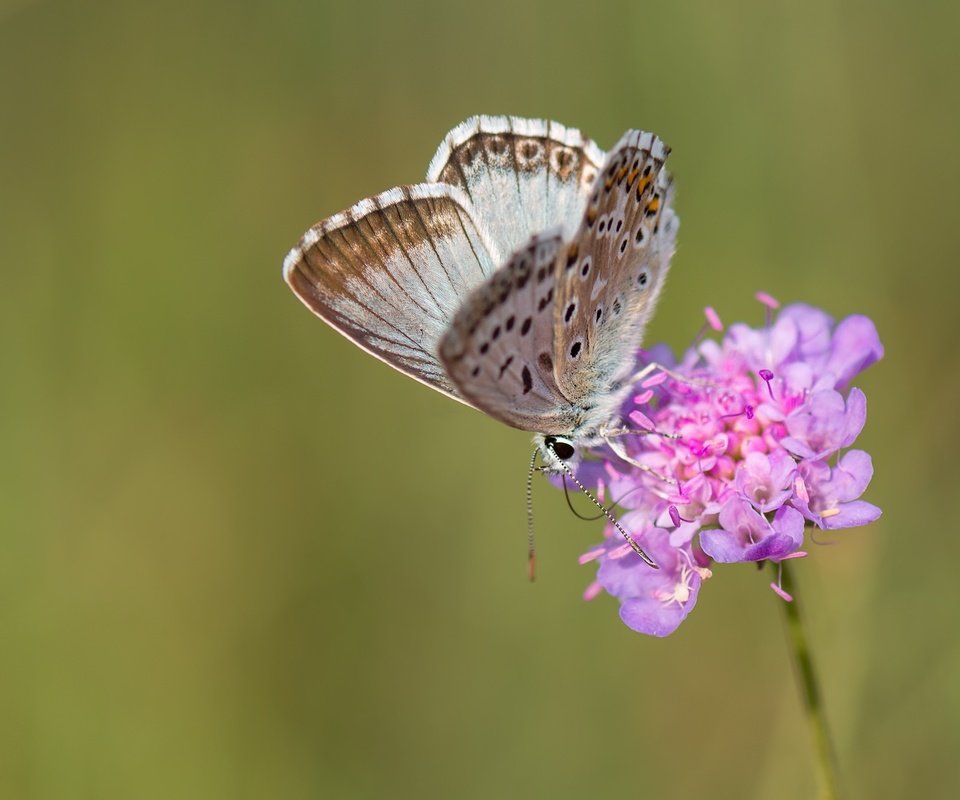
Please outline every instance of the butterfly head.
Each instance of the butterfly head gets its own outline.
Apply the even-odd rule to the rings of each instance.
[[[553,435],[538,435],[534,440],[540,452],[544,466],[548,472],[565,472],[561,465],[565,464],[575,457],[576,449],[573,439],[565,436]]]
[[[534,454],[527,480],[527,497],[528,511],[530,572],[532,580],[533,570],[533,535],[531,483],[538,453],[544,465],[538,469],[549,474],[559,474],[570,480],[600,511],[610,524],[614,526],[626,542],[637,555],[653,569],[659,569],[658,565],[647,554],[613,515],[581,481],[576,475],[569,462],[575,458],[577,452],[574,438],[568,436],[539,434],[534,438],[538,449]]]

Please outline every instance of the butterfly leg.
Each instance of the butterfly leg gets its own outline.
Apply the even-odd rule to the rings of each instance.
[[[652,428],[631,428],[621,425],[614,427],[600,429],[599,435],[622,460],[662,482],[675,486],[680,486],[678,481],[662,474],[635,459],[628,454],[621,438],[630,435],[655,435],[674,440],[682,438],[679,434],[662,431]],[[684,376],[657,362],[651,362],[629,379],[626,385],[646,384],[645,388],[651,388],[669,377],[680,383],[698,386],[714,386],[710,382]],[[664,376],[657,381],[656,375]]]
[[[697,379],[682,375],[667,367],[657,362],[651,362],[638,372],[627,380],[627,384],[635,384],[644,382],[653,375],[658,372],[678,382],[694,386],[713,387],[716,385],[708,381]],[[651,387],[659,384],[661,381],[652,382],[647,385]]]

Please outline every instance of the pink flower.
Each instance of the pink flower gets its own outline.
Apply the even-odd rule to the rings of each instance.
[[[720,342],[708,339],[687,351],[678,365],[663,345],[639,355],[638,371],[657,363],[656,378],[644,380],[622,410],[623,419],[652,432],[618,438],[615,451],[608,443],[586,451],[576,471],[582,483],[605,491],[627,511],[620,522],[661,568],[655,571],[642,562],[610,525],[605,541],[582,559],[598,561],[597,578],[587,596],[604,591],[620,599],[622,620],[635,631],[661,636],[671,633],[694,608],[702,582],[711,575],[710,564],[774,560],[802,556],[805,524],[830,529],[866,524],[881,515],[877,507],[860,499],[873,474],[872,462],[864,451],[849,450],[866,422],[866,398],[860,390],[846,388],[857,373],[882,357],[883,349],[871,320],[852,315],[835,326],[825,311],[799,304],[786,307],[763,329],[735,323]],[[707,317],[719,324],[715,311]]]

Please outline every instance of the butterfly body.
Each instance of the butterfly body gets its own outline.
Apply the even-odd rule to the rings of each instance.
[[[313,226],[284,260],[284,277],[295,293],[315,313],[362,348],[406,374],[513,427],[533,432],[549,467],[565,444],[601,440],[607,429],[618,427],[617,411],[629,388],[636,350],[663,285],[674,248],[678,220],[670,206],[670,181],[663,166],[669,150],[654,134],[629,130],[608,154],[573,129],[551,122],[510,117],[473,117],[450,131],[430,164],[426,183],[389,189]]]

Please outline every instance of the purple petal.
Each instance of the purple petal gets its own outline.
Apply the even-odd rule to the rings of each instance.
[[[617,597],[621,603],[620,616],[627,625],[636,631],[657,636],[665,636],[672,632],[695,606],[702,579],[694,564],[689,548],[682,550],[671,547],[668,540],[668,532],[658,528],[648,528],[638,541],[659,565],[660,570],[653,570],[631,552],[621,558],[604,558],[597,573],[597,581],[608,593]],[[634,514],[624,518],[632,530],[644,514]]]
[[[753,535],[763,535],[768,527],[767,521],[742,497],[734,496],[723,506],[719,514],[719,521],[721,526],[728,531],[737,535],[747,537]]]
[[[813,387],[815,381],[813,367],[805,362],[791,362],[781,368],[779,375],[790,395],[802,396]],[[830,386],[824,388],[834,388]]]
[[[691,587],[690,599],[685,603],[671,602],[665,603],[652,597],[635,598],[622,602],[619,613],[621,620],[629,627],[638,632],[659,637],[663,637],[673,633],[695,606],[700,584],[700,577],[694,573],[695,588]]]
[[[803,543],[805,522],[803,516],[795,509],[789,506],[784,506],[776,512],[773,522],[773,527],[781,536],[785,536],[792,542],[791,553],[801,547]]]
[[[853,388],[850,392],[846,404],[845,434],[841,446],[846,447],[853,443],[865,425],[866,419],[866,396],[859,388]]]
[[[697,520],[692,522],[684,522],[669,534],[669,542],[672,547],[678,548],[682,548],[690,543],[700,528],[700,524]]]
[[[789,436],[784,438],[779,442],[787,451],[803,459],[811,459],[817,457],[818,454],[808,446],[805,442],[798,438]]]
[[[740,560],[745,561],[778,560],[797,549],[792,538],[784,534],[777,533],[770,536],[755,545],[745,549],[743,556]]]
[[[880,517],[882,512],[880,508],[864,501],[855,501],[839,505],[840,513],[822,519],[822,529],[836,529],[861,526],[874,521]]]
[[[835,375],[837,384],[841,389],[856,375],[884,356],[884,350],[874,324],[869,318],[861,315],[854,315],[845,319],[837,326],[833,336],[833,351],[825,368]]]
[[[780,441],[783,447],[802,458],[822,458],[852,443],[862,429],[866,419],[866,400],[862,391],[853,388],[846,402],[839,392],[832,390],[823,390],[813,393],[804,404],[786,418],[785,424],[789,435]]]
[[[838,466],[833,471],[831,478],[831,484],[839,502],[846,502],[854,500],[860,497],[866,489],[872,479],[873,473],[872,459],[866,452],[859,450],[850,450],[840,458]]]
[[[664,580],[663,573],[676,563],[677,553],[669,547],[667,531],[650,527],[646,511],[629,512],[620,519],[621,524],[660,567],[659,571],[652,569],[631,551],[620,558],[603,557],[597,573],[597,579],[608,593],[621,599],[644,595],[656,587]],[[624,544],[621,536],[616,532],[604,542],[610,549],[617,550]]]
[[[720,513],[721,530],[714,529],[701,531],[700,544],[703,550],[716,561],[723,563],[781,558],[794,551],[802,544],[804,520],[800,512],[789,506],[782,507],[777,511],[772,525],[740,497],[735,497],[724,506]]]
[[[748,499],[758,510],[765,512],[780,508],[792,493],[792,484],[796,471],[795,461],[782,450],[776,450],[768,455],[760,452],[750,452],[738,467],[735,478],[735,485],[738,491]]]
[[[778,367],[787,360],[797,345],[800,333],[797,326],[793,320],[780,314],[769,333],[769,342],[765,348],[766,363],[770,366]]]
[[[776,373],[782,363],[788,359],[798,340],[798,329],[793,320],[780,314],[771,329],[754,329],[742,323],[731,325],[724,340],[726,352],[735,351],[746,359],[754,371],[763,368],[773,369]]]
[[[797,303],[784,308],[779,317],[791,319],[797,328],[798,333],[797,352],[805,360],[812,360],[829,352],[831,347],[831,336],[832,318],[822,310],[805,304]]]
[[[734,563],[743,561],[746,548],[734,534],[724,529],[709,529],[700,531],[700,545],[704,552],[714,560],[720,563]]]
[[[672,350],[666,343],[657,343],[649,348],[645,348],[641,353],[643,357],[640,365],[641,369],[649,363],[657,363],[668,368],[674,367],[677,362]]]

